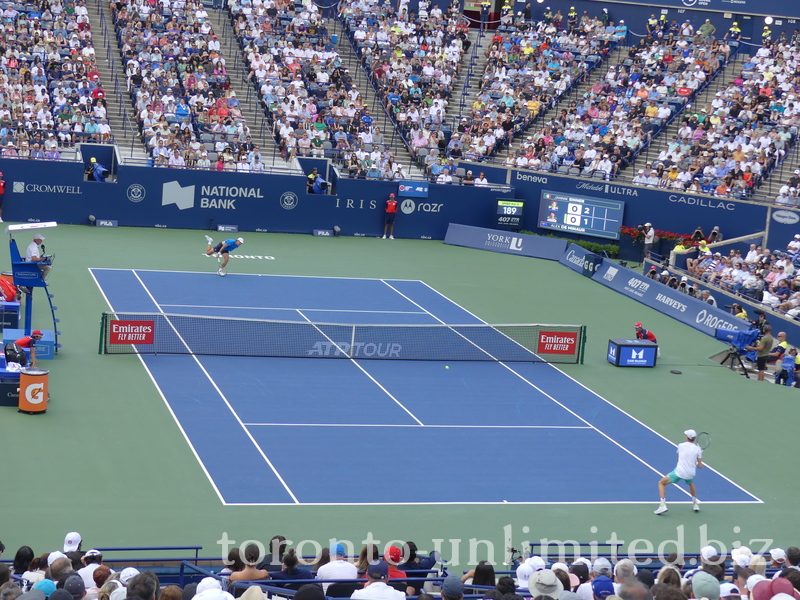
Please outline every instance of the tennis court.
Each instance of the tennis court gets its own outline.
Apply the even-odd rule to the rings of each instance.
[[[222,502],[227,505],[498,503],[568,504],[573,503],[653,503],[655,484],[663,469],[673,467],[675,445],[550,364],[528,362],[282,358],[193,355],[141,355],[141,359]],[[404,325],[479,324],[483,322],[421,281],[254,275],[231,275],[223,280],[210,273],[114,269],[89,269],[112,311],[193,315],[321,323]],[[701,500],[705,503],[756,503],[760,500],[722,474],[710,469],[704,472]],[[232,338],[199,327],[193,334],[198,343],[216,342],[221,348],[253,342],[240,332]],[[674,502],[690,502],[687,490],[672,495]]]

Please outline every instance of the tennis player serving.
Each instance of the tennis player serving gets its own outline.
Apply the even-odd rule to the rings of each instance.
[[[703,450],[696,442],[698,435],[694,429],[687,429],[684,433],[686,440],[677,446],[678,462],[674,470],[662,478],[658,484],[660,499],[660,505],[654,512],[657,516],[666,513],[668,509],[666,505],[666,486],[683,480],[688,484],[692,499],[692,508],[696,513],[700,510],[694,480],[697,468],[703,468],[702,455]]]
[[[211,237],[206,235],[207,244],[206,255],[215,255],[223,258],[217,273],[221,276],[226,276],[226,268],[230,257],[229,253],[238,249],[244,242],[243,238],[240,237],[236,239],[228,239],[212,247],[214,241]]]

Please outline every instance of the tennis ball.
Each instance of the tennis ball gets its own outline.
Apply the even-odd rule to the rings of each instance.
[[[447,365],[445,365],[445,369],[448,369],[451,368]]]

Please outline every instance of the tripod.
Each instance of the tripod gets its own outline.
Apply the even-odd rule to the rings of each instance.
[[[746,368],[741,359],[738,349],[734,346],[730,345],[727,356],[722,360],[721,365],[723,365],[729,362],[729,368],[733,371],[737,365],[741,367],[743,372],[744,376],[749,379],[750,378]]]

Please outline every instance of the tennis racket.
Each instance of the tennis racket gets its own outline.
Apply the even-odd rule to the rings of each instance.
[[[711,437],[709,433],[705,432],[699,433],[695,442],[702,450],[706,449],[710,446],[711,442]]]

